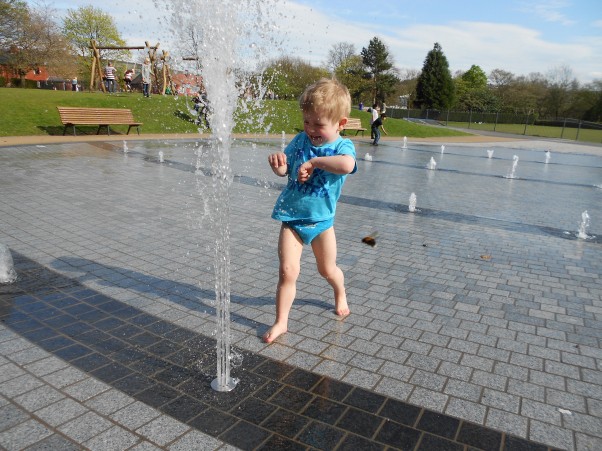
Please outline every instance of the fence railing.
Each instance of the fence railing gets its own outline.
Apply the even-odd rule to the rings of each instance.
[[[448,126],[454,126],[471,129],[526,135],[542,136],[555,138],[596,142],[602,142],[602,124],[573,118],[539,118],[532,113],[526,114],[490,112],[439,110],[428,109],[424,110],[389,107],[386,112],[389,117]]]

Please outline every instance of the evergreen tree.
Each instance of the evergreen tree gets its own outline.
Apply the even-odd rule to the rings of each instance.
[[[363,63],[369,71],[366,75],[372,79],[373,102],[377,101],[381,102],[385,100],[386,96],[394,91],[395,87],[399,80],[396,74],[391,57],[386,46],[378,37],[374,37],[370,42],[368,48],[363,48],[361,54]]]
[[[439,43],[435,43],[433,49],[428,53],[424,63],[422,71],[417,84],[417,103],[424,109],[447,109],[454,103],[454,85],[447,60]]]

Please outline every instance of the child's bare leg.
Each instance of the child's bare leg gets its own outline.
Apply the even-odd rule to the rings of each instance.
[[[344,283],[344,275],[342,271],[336,264],[337,253],[337,249],[335,233],[333,226],[322,233],[312,241],[312,247],[316,260],[319,272],[328,282],[332,287],[334,291],[335,305],[335,313],[339,316],[344,317],[350,314],[350,312],[347,301]]]
[[[263,336],[263,341],[267,343],[271,343],[279,336],[287,331],[289,314],[296,294],[296,283],[300,270],[300,260],[303,247],[302,242],[292,229],[282,225],[279,240],[279,258],[280,262],[278,283],[276,297],[276,319],[274,324]]]

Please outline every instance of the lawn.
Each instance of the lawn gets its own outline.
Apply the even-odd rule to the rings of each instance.
[[[539,137],[575,140],[582,142],[602,143],[602,129],[597,130],[581,128],[581,129],[565,127],[563,132],[562,127],[538,125],[528,125],[525,129],[525,124],[496,124],[495,127],[496,132]],[[459,127],[468,129],[493,131],[495,124],[489,123],[483,123],[453,122],[449,121],[448,125],[452,127]]]
[[[145,98],[139,93],[122,93],[112,94],[47,90],[37,89],[0,88],[0,136],[62,135],[63,129],[56,106],[69,106],[117,108],[126,108],[131,109],[136,120],[142,122],[141,134],[164,133],[198,133],[199,129],[193,122],[191,112],[192,102],[184,97],[163,96],[157,95]],[[240,105],[235,115],[234,133],[256,133],[291,134],[300,131],[302,126],[302,117],[296,101],[274,100],[262,102],[258,106]],[[385,126],[389,136],[408,137],[465,136],[468,134],[453,130],[416,124],[400,119],[387,119]],[[369,130],[370,113],[353,109],[351,116],[361,119],[363,126]],[[95,134],[97,127],[78,127],[78,133],[82,132]],[[127,126],[111,126],[112,133],[126,133]]]

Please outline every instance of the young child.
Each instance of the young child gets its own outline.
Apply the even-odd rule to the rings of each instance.
[[[303,113],[304,130],[295,137],[283,152],[276,152],[267,158],[274,173],[280,177],[288,176],[288,183],[277,200],[272,215],[274,219],[282,221],[278,247],[280,265],[276,297],[276,321],[263,337],[264,342],[270,343],[287,331],[289,313],[296,294],[296,282],[300,272],[300,260],[304,244],[310,244],[316,259],[318,271],[334,289],[335,312],[340,318],[350,314],[346,296],[343,273],[336,263],[337,245],[333,226],[336,207],[346,176],[357,171],[354,145],[350,140],[342,138],[339,134],[347,122],[351,109],[351,99],[348,89],[336,80],[322,79],[306,88],[299,101]]]

